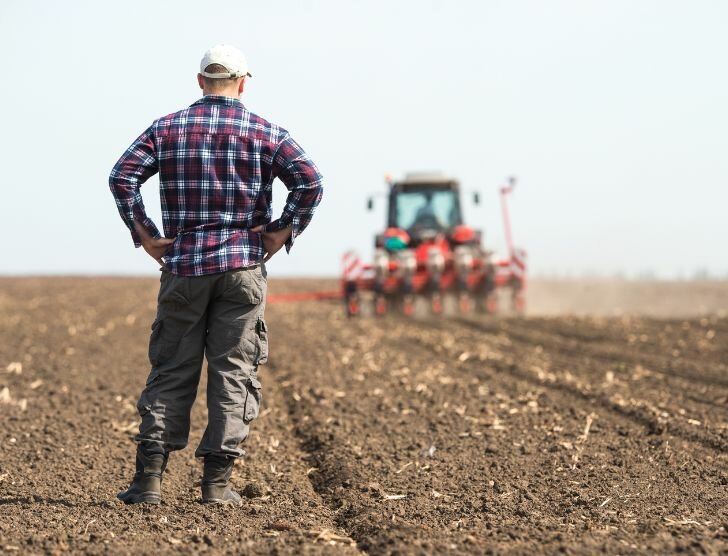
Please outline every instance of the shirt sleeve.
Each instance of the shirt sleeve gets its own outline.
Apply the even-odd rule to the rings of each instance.
[[[285,207],[281,216],[266,226],[266,231],[275,231],[290,226],[292,231],[290,237],[286,243],[286,251],[289,252],[296,238],[309,224],[316,208],[320,202],[323,194],[322,176],[316,166],[306,154],[298,143],[286,133],[277,148],[272,161],[272,175],[279,178],[289,191]]]
[[[157,173],[158,166],[152,125],[145,132],[140,135],[124,153],[112,169],[109,179],[109,185],[122,219],[130,231],[135,247],[141,247],[141,240],[134,227],[134,220],[139,221],[149,232],[154,238],[162,237],[153,221],[147,216],[140,191],[141,185],[150,177]]]

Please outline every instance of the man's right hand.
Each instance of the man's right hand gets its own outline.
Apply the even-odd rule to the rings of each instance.
[[[171,245],[173,244],[176,238],[153,238],[141,223],[135,220],[134,223],[135,229],[139,236],[143,247],[147,253],[159,263],[161,267],[166,266],[162,258]]]

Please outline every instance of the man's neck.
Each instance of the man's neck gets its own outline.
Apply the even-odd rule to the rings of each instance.
[[[236,93],[232,92],[224,91],[213,91],[203,90],[203,95],[206,96],[212,95],[215,96],[222,96],[238,100],[240,99],[240,95]]]

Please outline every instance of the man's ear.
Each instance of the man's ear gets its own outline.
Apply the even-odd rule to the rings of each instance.
[[[246,79],[247,78],[243,77],[240,82],[238,86],[238,95],[240,95],[243,93],[245,85]]]
[[[197,75],[197,79],[199,87],[204,90],[204,84],[203,77],[199,72]]]

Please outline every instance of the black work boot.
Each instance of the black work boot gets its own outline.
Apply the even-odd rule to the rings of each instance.
[[[137,448],[136,461],[136,472],[128,489],[118,494],[117,498],[128,504],[142,503],[159,504],[161,501],[161,487],[162,475],[166,467],[168,459],[168,453],[162,453],[148,452],[140,444]]]
[[[219,504],[242,505],[242,500],[240,496],[230,488],[229,483],[233,468],[235,459],[228,456],[206,455],[204,459],[204,466],[203,477],[201,485],[202,491],[202,502],[206,504],[211,503]]]

